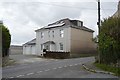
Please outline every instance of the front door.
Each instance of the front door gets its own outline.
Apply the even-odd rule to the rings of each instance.
[[[48,45],[46,45],[46,50],[50,51],[50,46]]]

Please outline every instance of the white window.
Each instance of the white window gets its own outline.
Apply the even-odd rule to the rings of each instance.
[[[52,31],[52,35],[54,39],[54,31]]]
[[[41,38],[43,38],[44,37],[44,33],[42,31],[41,33]]]
[[[48,31],[48,35],[50,38],[50,31]]]
[[[63,50],[63,44],[61,43],[59,43],[60,47],[60,50]]]
[[[62,37],[63,39],[64,35],[64,30],[62,28],[60,31],[60,37]]]

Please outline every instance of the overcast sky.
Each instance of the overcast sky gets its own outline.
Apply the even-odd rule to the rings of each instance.
[[[29,41],[36,37],[36,35],[35,30],[47,25],[50,23],[51,23],[64,18],[77,19],[83,21],[85,26],[89,28],[94,30],[94,36],[98,35],[97,34],[97,0],[42,0],[44,1],[40,0],[0,0],[0,20],[3,20],[4,24],[10,31],[12,39],[11,44],[17,45],[21,45],[28,41]],[[101,19],[106,18],[113,15],[117,10],[118,0],[101,0]]]

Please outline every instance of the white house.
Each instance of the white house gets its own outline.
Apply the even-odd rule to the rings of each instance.
[[[36,38],[24,44],[23,45],[23,54],[26,55],[36,55]]]
[[[94,31],[84,26],[83,27],[83,22],[78,20],[71,20],[67,18],[65,19],[63,19],[55,22],[51,24],[49,24],[46,26],[44,26],[44,27],[37,30],[35,30],[36,34],[36,53],[34,54],[38,55],[43,56],[43,49],[45,49],[51,51],[59,51],[70,52],[71,57],[73,55],[77,55],[91,53],[95,53],[96,51],[95,43],[92,41],[93,35],[93,33]],[[30,52],[29,54],[31,54]]]

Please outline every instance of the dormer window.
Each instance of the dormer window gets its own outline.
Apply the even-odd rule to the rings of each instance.
[[[75,20],[71,20],[71,22],[73,25],[82,27],[83,26],[83,22],[81,21]]]
[[[77,21],[77,26],[83,26],[83,22],[79,21]]]

